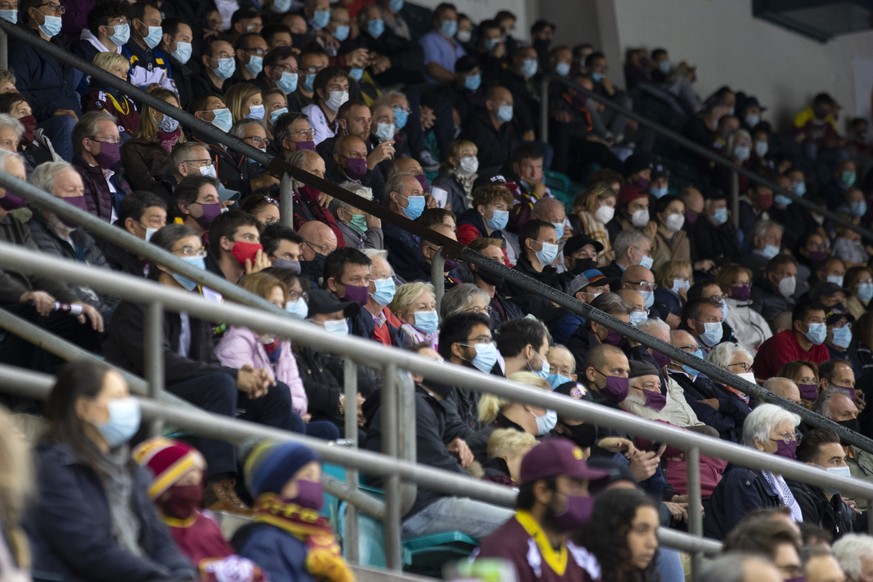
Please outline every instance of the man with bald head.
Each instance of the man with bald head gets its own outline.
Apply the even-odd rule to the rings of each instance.
[[[487,175],[498,172],[509,161],[511,154],[520,143],[520,137],[512,121],[514,114],[513,108],[514,104],[512,92],[500,85],[491,87],[486,95],[485,108],[479,110],[471,115],[459,138],[471,141],[476,144],[478,150],[479,168],[479,175]]]
[[[336,137],[333,148],[332,159],[333,163],[328,169],[326,178],[333,183],[337,184],[348,181],[356,182],[373,189],[375,195],[377,191],[381,193],[385,187],[378,175],[370,170],[367,163],[369,151],[365,140],[355,135],[345,135]]]
[[[301,273],[316,284],[320,286],[323,276],[325,258],[338,247],[336,236],[332,229],[322,222],[310,221],[303,224],[297,232],[304,241],[300,247],[301,251]]]
[[[692,366],[685,365],[672,359],[666,366],[669,377],[682,387],[687,402],[700,421],[718,431],[720,438],[734,442],[740,442],[743,423],[750,410],[742,401],[715,384],[707,377]],[[703,358],[703,352],[700,344],[692,334],[684,330],[673,330],[670,335],[673,347],[698,358]]]
[[[764,389],[795,404],[801,405],[800,392],[795,382],[788,378],[782,377],[772,377],[763,384]]]
[[[651,309],[654,302],[655,279],[651,270],[641,265],[631,265],[622,273],[621,280],[621,289],[633,290],[637,292],[643,297],[646,310]]]
[[[704,566],[701,573],[701,579],[711,582],[783,582],[783,576],[771,561],[762,555],[735,551],[724,554]]]

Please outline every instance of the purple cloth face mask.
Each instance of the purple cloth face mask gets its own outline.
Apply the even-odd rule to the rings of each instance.
[[[590,520],[593,512],[594,500],[592,497],[587,497],[571,495],[567,495],[567,507],[564,512],[555,515],[553,519],[553,523],[558,532],[567,532],[575,530],[582,526],[586,525]]]
[[[344,285],[345,291],[344,299],[355,302],[361,306],[365,306],[369,299],[369,286],[360,286]]]
[[[611,376],[607,376],[606,386],[601,391],[610,402],[617,404],[625,400],[629,391],[629,382],[628,378]]]
[[[797,384],[800,393],[801,399],[813,401],[817,399],[818,395],[818,386],[815,384]]]
[[[308,508],[316,511],[320,511],[324,505],[323,486],[321,482],[316,482],[304,480],[297,480],[297,487],[298,491],[296,497],[287,501],[294,503],[302,507]]]
[[[644,395],[646,403],[646,406],[657,411],[661,411],[666,405],[666,396],[659,392],[645,390]]]
[[[776,455],[779,456],[790,459],[796,459],[797,440],[786,443],[781,439],[777,441],[777,448]]]

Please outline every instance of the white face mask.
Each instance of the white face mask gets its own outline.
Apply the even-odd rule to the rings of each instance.
[[[601,205],[597,210],[594,216],[595,220],[596,220],[602,224],[606,224],[611,221],[614,217],[615,212],[615,208],[607,205]]]
[[[643,228],[647,226],[650,218],[648,209],[640,209],[631,214],[631,222],[634,227],[639,228]]]
[[[796,276],[789,276],[791,277],[786,277],[781,280],[778,285],[779,292],[786,298],[791,297],[795,293],[796,287]]]

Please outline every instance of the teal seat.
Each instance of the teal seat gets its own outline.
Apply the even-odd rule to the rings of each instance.
[[[545,172],[545,182],[554,197],[562,201],[567,208],[571,206],[575,196],[575,192],[579,189],[573,183],[568,176],[562,173],[549,170]]]
[[[479,545],[476,540],[462,532],[450,531],[402,540],[402,558],[404,570],[426,576],[441,577],[444,564],[466,558]],[[385,567],[384,530],[381,522],[360,512],[358,524],[359,529],[358,550],[361,564],[376,567]],[[345,524],[346,502],[341,502],[335,529],[345,541]],[[384,499],[384,492],[380,489],[361,484],[360,490],[381,500]],[[348,554],[345,542],[343,548],[344,556]]]

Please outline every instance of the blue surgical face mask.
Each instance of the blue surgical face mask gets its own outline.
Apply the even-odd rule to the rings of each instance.
[[[232,58],[218,58],[218,66],[212,69],[215,76],[222,80],[228,79],[235,73],[235,60]]]
[[[841,185],[845,188],[851,188],[855,184],[857,177],[856,173],[853,171],[845,171],[840,173],[840,181]]]
[[[176,50],[171,51],[171,55],[178,61],[182,64],[186,64],[192,55],[193,48],[191,43],[185,42],[180,42],[176,41]]]
[[[715,225],[720,226],[724,224],[728,221],[728,211],[726,207],[721,207],[716,209],[711,216],[711,220]]]
[[[498,359],[498,352],[495,344],[493,342],[485,344],[483,343],[473,345],[476,352],[476,354],[471,363],[471,364],[483,373],[490,374]]]
[[[774,205],[781,207],[787,207],[794,201],[790,198],[782,194],[776,194],[774,197]]]
[[[641,323],[648,319],[648,311],[641,311],[635,310],[630,313],[630,324],[636,327]]]
[[[842,288],[843,285],[844,277],[840,275],[828,275],[826,278],[827,282],[835,284]]]
[[[384,279],[377,279],[373,280],[375,291],[370,295],[376,303],[384,307],[390,304],[394,297],[396,292],[396,285],[393,278],[389,277]]]
[[[504,210],[499,210],[495,209],[492,214],[491,218],[486,219],[486,225],[493,230],[501,231],[506,228],[509,218],[509,212]]]
[[[245,117],[249,119],[262,120],[265,115],[265,106],[261,104],[262,105],[253,105],[249,107],[249,112]]]
[[[506,123],[512,121],[513,115],[513,105],[500,105],[497,112],[497,118]]]
[[[780,252],[780,247],[776,245],[765,245],[765,247],[759,251],[761,255],[768,259],[771,259],[777,256]]]
[[[852,332],[850,326],[845,326],[841,327],[835,327],[832,331],[832,343],[837,346],[844,349],[848,348],[852,340]]]
[[[18,18],[18,10],[0,10],[0,18],[1,18],[13,24],[17,24]]]
[[[798,196],[804,196],[806,192],[806,186],[805,182],[797,182],[792,185],[792,192]]]
[[[316,10],[313,14],[312,22],[311,23],[314,29],[321,30],[329,24],[330,18],[330,11],[325,9],[326,10]]]
[[[263,57],[252,55],[249,60],[250,61],[244,65],[246,69],[251,75],[256,76],[263,70]]]
[[[859,218],[864,216],[867,212],[867,205],[866,201],[860,201],[851,203],[850,207],[852,215]]]
[[[646,255],[641,258],[639,265],[651,270],[651,269],[653,265],[653,258],[650,256]]]
[[[308,92],[314,92],[314,82],[316,75],[315,73],[309,73],[305,75],[304,80],[303,88]]]
[[[490,52],[499,44],[500,40],[497,38],[484,38],[483,41],[483,47],[486,51]]]
[[[232,118],[230,110],[227,108],[213,109],[212,111],[214,118],[211,123],[223,131],[228,132],[232,126]]]
[[[567,377],[559,374],[549,374],[547,380],[554,390],[560,386],[573,381],[572,378]]]
[[[601,73],[593,73],[590,75],[592,80],[596,83],[599,83],[603,81],[605,77],[605,75]]]
[[[856,293],[859,300],[866,304],[873,298],[873,283],[859,283],[856,288]]]
[[[51,16],[48,15],[44,16],[44,23],[38,27],[42,33],[51,38],[58,35],[62,29],[62,18],[57,16]]]
[[[177,273],[171,273],[172,277],[184,288],[189,291],[193,291],[197,287],[198,283],[184,275]],[[205,261],[203,257],[179,257],[179,259],[194,267],[205,270]]]
[[[425,205],[425,196],[409,196],[407,199],[407,206],[401,210],[410,220],[416,220],[423,212]]]
[[[291,301],[287,302],[285,307],[286,311],[294,317],[300,319],[306,319],[308,316],[308,306],[306,302],[302,297],[298,297],[295,301]]]
[[[109,36],[109,39],[118,46],[123,46],[129,41],[130,35],[130,28],[129,24],[113,25],[113,34]]]
[[[555,427],[557,423],[557,414],[555,411],[547,410],[546,413],[541,416],[537,416],[531,412],[532,416],[534,416],[537,428],[537,436],[544,436],[549,434]]]
[[[700,338],[707,346],[712,347],[716,346],[717,344],[721,342],[723,335],[723,327],[721,322],[704,322],[704,332],[700,334]]]
[[[274,0],[272,4],[272,11],[276,13],[286,13],[291,9],[292,5],[292,0]]]
[[[477,91],[481,85],[481,77],[480,73],[475,75],[468,75],[464,80],[464,86],[467,90],[472,91]]]
[[[556,244],[545,242],[541,242],[541,250],[534,252],[537,259],[542,265],[547,266],[553,262],[557,256],[558,252],[558,245]]]
[[[438,330],[439,324],[439,318],[437,312],[434,310],[428,310],[426,311],[416,311],[414,314],[415,328],[428,335],[432,335]]]
[[[408,119],[408,114],[405,108],[398,107],[391,107],[394,114],[395,127],[399,130],[402,130],[406,126]]]
[[[349,333],[348,323],[346,319],[339,320],[328,320],[324,322],[324,329],[329,333],[342,336],[347,336]]]
[[[288,107],[282,107],[271,112],[270,117],[270,121],[273,126],[280,116],[288,112]]]
[[[565,230],[565,226],[563,222],[559,222],[561,223],[553,223],[551,224],[555,227],[557,240],[559,240],[559,241],[563,238]]]
[[[107,407],[109,414],[109,419],[104,423],[96,426],[111,450],[126,443],[131,439],[140,427],[141,417],[141,410],[138,400],[131,397],[109,400]]]
[[[161,26],[148,26],[148,34],[143,37],[143,42],[147,45],[149,49],[153,49],[159,45],[163,34],[163,30]]]
[[[809,341],[815,345],[820,345],[825,341],[827,333],[826,323],[814,323],[810,324],[807,324],[807,332],[804,334]]]
[[[380,19],[375,19],[369,21],[367,25],[367,31],[369,35],[375,39],[377,39],[384,33],[385,29],[385,25],[384,20]]]
[[[668,192],[668,187],[664,186],[660,187],[650,186],[649,193],[656,198],[659,199],[666,195]]]
[[[349,70],[349,77],[356,81],[360,81],[362,79],[364,72],[364,68],[354,67]]]
[[[458,26],[457,21],[453,20],[443,20],[440,25],[440,30],[443,35],[450,38],[454,37],[457,31]]]
[[[333,33],[335,39],[340,42],[344,42],[348,38],[350,31],[350,25],[337,25]]]
[[[385,141],[390,140],[394,138],[395,130],[394,124],[390,123],[377,123],[375,135],[380,141]]]
[[[275,81],[278,88],[287,95],[296,91],[298,82],[298,74],[285,71],[283,71],[279,79]]]
[[[521,71],[522,75],[527,78],[532,77],[537,73],[538,67],[538,63],[536,59],[526,59],[522,62]]]
[[[738,160],[743,161],[749,159],[751,152],[750,147],[746,146],[736,146],[734,149],[734,155]]]
[[[403,8],[405,3],[404,0],[389,0],[388,5],[389,9],[393,12],[399,12]]]
[[[565,62],[558,62],[555,67],[555,71],[559,76],[563,77],[567,77],[571,69],[570,64]]]
[[[654,293],[651,291],[639,291],[640,294],[644,299],[646,309],[650,309],[654,302]]]

